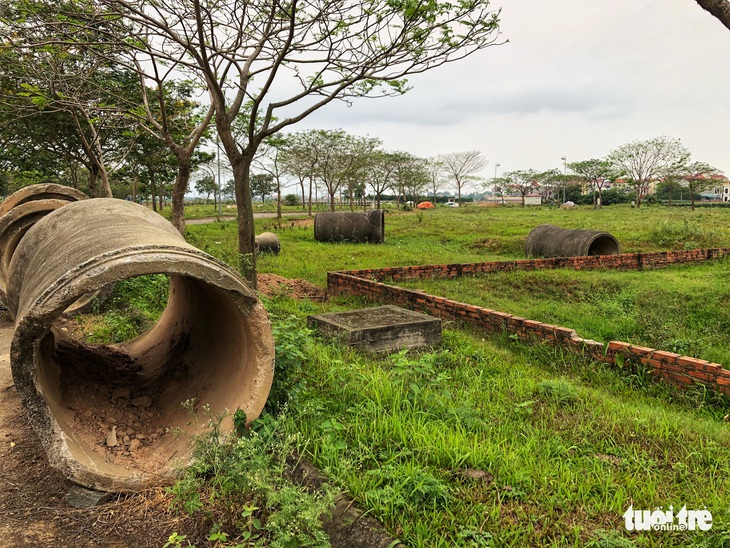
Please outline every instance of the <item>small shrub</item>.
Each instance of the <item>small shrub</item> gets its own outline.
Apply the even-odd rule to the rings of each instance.
[[[284,197],[283,201],[285,205],[290,206],[294,206],[298,205],[299,201],[299,197],[294,194],[288,194]]]

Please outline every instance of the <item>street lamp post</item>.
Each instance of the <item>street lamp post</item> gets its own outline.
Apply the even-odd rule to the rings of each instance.
[[[494,177],[493,190],[494,192],[494,188],[496,184],[497,174],[497,169],[500,165],[499,163],[495,163]]]
[[[567,175],[567,156],[566,156],[561,157],[561,158],[564,164],[564,176]],[[565,203],[565,196],[566,182],[564,179],[563,184],[563,198],[562,202]]]

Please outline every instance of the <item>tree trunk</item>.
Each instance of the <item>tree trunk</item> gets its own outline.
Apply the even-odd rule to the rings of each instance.
[[[277,177],[277,223],[279,228],[281,228],[282,211],[281,204],[281,187],[280,182]]]
[[[156,187],[155,176],[154,172],[151,172],[150,177],[150,189],[151,197],[150,195],[152,206],[153,211],[157,212],[157,196]]]
[[[111,198],[113,197],[113,193],[111,188],[107,170],[101,161],[99,164],[99,171],[101,178],[106,197]]]
[[[172,192],[171,222],[178,230],[181,234],[185,235],[184,200],[184,195],[188,185],[191,173],[190,160],[189,156],[182,154],[178,154],[178,168],[175,181]]]
[[[88,167],[89,179],[88,183],[89,185],[89,192],[91,197],[97,197],[96,179],[97,175],[96,171],[96,167],[93,163],[92,165]]]
[[[254,154],[252,150],[247,153],[239,154],[231,161],[234,180],[237,206],[238,234],[239,272],[256,290],[257,286],[255,243],[255,230],[250,183],[250,168]]]

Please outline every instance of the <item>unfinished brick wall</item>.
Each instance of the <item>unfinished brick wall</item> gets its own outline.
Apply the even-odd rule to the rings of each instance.
[[[645,366],[647,371],[658,378],[682,388],[695,384],[702,384],[717,392],[730,395],[730,371],[717,364],[695,358],[616,341],[606,344],[579,337],[575,330],[527,319],[501,312],[428,294],[423,291],[406,289],[386,284],[381,280],[399,280],[425,278],[447,278],[501,271],[551,269],[559,268],[588,269],[641,270],[645,268],[659,268],[681,263],[696,263],[719,258],[730,254],[730,248],[623,254],[618,255],[500,261],[464,264],[431,265],[333,272],[326,274],[329,295],[347,294],[418,310],[440,317],[468,323],[491,332],[507,332],[527,341],[537,340],[568,349],[605,363],[623,365],[630,369],[640,365]]]

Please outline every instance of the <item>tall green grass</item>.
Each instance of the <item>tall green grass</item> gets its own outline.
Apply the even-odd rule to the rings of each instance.
[[[338,484],[346,488],[365,509],[379,519],[408,546],[576,546],[625,541],[637,546],[705,546],[707,542],[721,542],[728,530],[730,433],[722,419],[727,408],[704,400],[701,394],[680,394],[639,378],[626,378],[603,366],[545,347],[524,347],[505,337],[487,338],[471,330],[445,329],[443,344],[429,350],[374,357],[317,339],[308,341],[307,389],[292,412],[305,441],[301,449]],[[652,510],[661,505],[711,509],[716,522],[711,533],[673,532],[630,534],[624,530],[621,516],[629,506]],[[294,313],[301,306],[281,297],[268,306]]]

